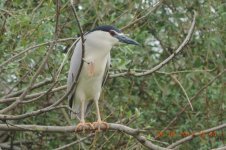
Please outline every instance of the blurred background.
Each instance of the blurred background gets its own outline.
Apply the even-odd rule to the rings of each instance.
[[[225,72],[212,83],[208,85],[218,74],[226,69],[226,2],[222,0],[215,1],[211,0],[169,0],[165,1],[149,0],[116,0],[112,1],[106,0],[75,0],[74,4],[82,27],[85,33],[99,25],[113,25],[120,29],[131,38],[139,42],[141,46],[137,47],[124,44],[114,47],[111,52],[112,60],[111,74],[115,74],[129,70],[139,72],[151,69],[165,59],[176,50],[185,38],[191,25],[194,10],[197,12],[196,25],[191,40],[181,53],[161,69],[150,75],[139,77],[129,76],[109,78],[103,90],[100,102],[100,110],[104,121],[113,123],[117,122],[135,128],[146,129],[148,139],[161,146],[166,147],[172,143],[184,137],[183,132],[193,133],[226,123],[226,79]],[[7,107],[20,95],[20,90],[26,89],[50,46],[50,41],[54,40],[56,17],[56,1],[50,0],[1,0],[0,7],[0,109]],[[59,67],[66,56],[65,53],[80,34],[75,18],[71,9],[70,2],[66,0],[59,0],[59,9],[58,36],[60,40],[56,43],[47,63],[35,82],[36,87],[30,91],[24,101],[27,101],[8,113],[13,115],[31,112],[49,106],[65,94],[65,88],[70,58],[67,59],[54,87],[55,88],[61,87],[61,89],[44,95],[34,100],[40,92],[46,91],[53,86]],[[69,134],[36,132],[0,132],[0,148],[5,149],[17,149],[53,149],[77,140],[77,136],[73,133]],[[146,149],[137,140],[120,132],[105,132],[89,138],[81,144],[74,145],[68,149],[138,149]],[[67,109],[57,109],[43,114],[11,122],[17,124],[55,125],[59,126],[74,125],[76,121],[68,119]],[[179,149],[198,149],[203,150],[217,148],[226,144],[225,129],[220,129],[214,137],[207,134],[180,145]],[[87,116],[87,120],[94,121],[95,109],[92,109],[91,113]],[[188,99],[192,100],[193,112],[188,103]],[[10,58],[22,52],[17,58]],[[63,103],[67,106],[67,99]],[[183,113],[179,113],[187,106]],[[89,134],[85,134],[81,137],[85,137]],[[133,23],[136,19],[140,20]]]

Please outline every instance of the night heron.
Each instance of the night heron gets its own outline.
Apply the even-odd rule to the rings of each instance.
[[[68,75],[67,86],[68,92],[72,87],[74,80],[77,80],[76,84],[69,94],[68,98],[70,107],[75,113],[71,112],[71,117],[73,120],[76,116],[80,119],[80,123],[77,125],[76,130],[82,130],[90,128],[99,129],[103,126],[107,127],[107,123],[101,120],[98,102],[101,93],[102,87],[106,79],[110,64],[111,57],[110,56],[110,52],[112,48],[116,43],[121,42],[129,44],[139,45],[137,42],[127,37],[118,29],[112,26],[106,25],[104,26],[100,26],[96,28],[84,35],[84,49],[85,51],[83,59],[82,56],[82,40],[80,39],[77,43],[74,50],[71,60],[70,65],[70,69]],[[85,122],[85,115],[90,105],[94,101],[96,108],[97,122],[94,122],[93,124]]]

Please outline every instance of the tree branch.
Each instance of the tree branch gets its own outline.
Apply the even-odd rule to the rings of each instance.
[[[56,92],[62,90],[66,89],[66,85],[58,87],[57,88],[51,89],[52,90],[48,92],[48,90],[46,91],[44,91],[28,95],[24,97],[24,100],[27,99],[36,98],[47,93],[47,92],[50,93]],[[10,98],[0,99],[0,103],[5,103],[12,102],[19,98],[20,97],[12,97]],[[20,103],[28,103],[25,101],[23,101]]]
[[[17,115],[6,115],[0,114],[0,120],[6,121],[7,120],[18,120],[27,118],[32,116],[36,116],[46,112],[50,112],[49,111],[61,108],[66,108],[70,110],[71,112],[71,108],[68,106],[63,106],[65,105],[59,106],[52,106],[52,104],[50,108],[50,106],[45,108],[43,108],[38,110],[23,114]]]
[[[155,10],[162,4],[163,0],[159,0],[161,1],[155,3],[154,6],[152,6],[148,12],[143,16],[139,18],[138,18],[127,25],[125,27],[121,28],[122,31],[127,29],[141,20],[145,18],[152,12]]]
[[[76,82],[78,81],[79,75],[81,72],[84,62],[85,51],[85,47],[84,42],[85,42],[83,30],[80,24],[80,22],[78,18],[78,16],[74,7],[74,5],[73,0],[70,0],[71,4],[71,7],[77,23],[80,33],[81,40],[82,44],[81,42],[82,46],[82,54],[81,63],[79,67],[78,73],[75,79],[75,83]]]
[[[74,80],[71,88],[59,99],[57,101],[51,105],[47,107],[34,111],[24,114],[18,115],[6,115],[0,114],[0,120],[17,120],[22,119],[33,116],[38,115],[42,113],[47,112],[53,109],[61,103],[69,94],[73,89],[76,84],[76,81]]]
[[[96,134],[92,133],[87,136],[79,139],[73,142],[60,147],[53,149],[56,150],[61,150],[71,147],[71,146],[81,142],[87,139],[88,138],[89,138],[95,135]]]
[[[55,40],[51,40],[53,41],[49,41],[44,43],[39,44],[29,47],[17,54],[11,57],[5,61],[1,64],[0,65],[0,73],[2,73],[2,68],[8,64],[13,62],[15,60],[20,56],[26,54],[32,50],[37,48],[43,46],[51,44],[55,42]],[[57,39],[56,43],[57,42],[63,42],[71,40],[76,40],[76,38],[66,38],[62,39]]]
[[[116,74],[110,74],[109,77],[111,78],[123,76],[142,76],[149,75],[153,73],[161,68],[165,65],[171,60],[180,52],[181,52],[184,47],[186,46],[190,39],[192,35],[195,25],[196,14],[194,11],[194,15],[193,19],[192,24],[186,37],[182,43],[178,48],[176,51],[163,61],[159,64],[153,68],[149,70],[142,71],[136,72],[137,71],[131,72],[131,70],[130,70],[127,72],[120,73]],[[8,99],[3,99],[1,100],[2,102],[13,101],[16,99],[14,97],[13,99],[7,100]],[[79,23],[79,21],[78,24],[81,34],[83,34],[83,32]],[[75,11],[72,12],[74,12],[76,17],[77,17],[77,15]],[[81,36],[82,38],[84,37],[82,36]],[[83,51],[84,53],[84,48]],[[78,17],[77,20],[78,21]]]
[[[222,147],[220,147],[215,149],[215,148],[211,150],[226,150],[226,145]]]
[[[204,134],[218,130],[225,128],[226,128],[226,123],[206,130],[201,131],[197,133],[195,133],[191,135],[177,141],[168,146],[167,148],[175,148],[175,147],[188,141],[191,140],[196,137],[200,135]]]
[[[110,132],[111,131],[119,131],[127,134],[128,135],[132,136],[136,139],[143,145],[150,149],[159,150],[168,150],[174,148],[179,145],[193,139],[194,138],[200,135],[209,133],[215,131],[220,130],[224,128],[226,128],[226,123],[215,127],[198,132],[191,135],[173,143],[166,148],[161,147],[154,144],[145,137],[146,136],[141,135],[141,132],[143,132],[143,130],[130,128],[130,127],[120,124],[112,123],[108,123]],[[52,126],[32,125],[24,125],[4,124],[0,124],[0,131],[30,131],[34,132],[38,131],[39,132],[58,133],[71,133],[73,132],[78,133],[82,131],[76,131],[76,126]],[[95,130],[93,130],[86,130],[86,132],[91,132]],[[105,130],[105,128],[101,127],[101,130]]]
[[[24,98],[31,89],[37,78],[41,72],[43,68],[48,60],[49,57],[53,50],[53,48],[56,42],[57,42],[58,36],[58,27],[59,11],[59,7],[58,2],[60,1],[57,1],[56,14],[56,24],[55,29],[54,42],[52,43],[51,44],[46,54],[46,55],[41,63],[39,67],[35,73],[26,89],[26,90],[23,91],[23,92],[17,100],[7,107],[1,110],[0,109],[0,114],[3,114],[8,112],[15,108],[21,101],[23,101]]]
[[[35,84],[31,87],[31,91],[37,88],[47,85],[52,82],[52,79],[46,79],[43,81]],[[20,90],[10,94],[5,95],[3,98],[8,98],[17,96],[23,93],[24,90],[26,90],[26,89],[22,89]]]
[[[5,131],[33,131],[31,132],[37,131],[41,132],[58,133],[80,133],[74,129],[76,129],[76,126],[51,126],[33,125],[18,125],[4,124],[0,124],[0,130]],[[114,131],[120,131],[125,133],[128,135],[132,136],[136,139],[143,145],[150,149],[157,150],[169,150],[168,148],[164,148],[156,145],[154,144],[145,137],[141,135],[140,136],[141,130],[139,129],[134,129],[124,125],[112,123],[108,123],[109,127],[109,130]],[[91,130],[86,131],[89,132],[93,130]],[[102,128],[100,129],[104,130],[104,128]]]
[[[110,75],[108,76],[112,78],[114,78],[112,77],[127,76],[142,76],[149,75],[158,70],[168,63],[170,61],[178,54],[179,54],[188,43],[191,38],[195,25],[196,21],[196,12],[194,12],[194,16],[193,19],[192,24],[185,39],[184,40],[174,53],[173,53],[167,58],[159,64],[151,69],[143,72],[129,72],[131,71],[116,74]]]
[[[190,99],[191,102],[197,97],[209,86],[222,75],[225,73],[226,73],[226,69],[223,70],[223,71],[218,74],[210,81],[204,86],[192,97]],[[184,111],[185,113],[186,108],[190,105],[188,104],[186,104],[182,109],[180,112],[178,112],[174,118],[174,120],[173,118],[170,122],[161,132],[163,132],[167,130],[179,117]],[[156,140],[158,137],[155,137]]]

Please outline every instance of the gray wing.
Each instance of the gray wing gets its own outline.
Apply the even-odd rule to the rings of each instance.
[[[73,50],[73,55],[72,55],[70,63],[70,67],[68,75],[67,84],[67,90],[68,92],[71,88],[73,84],[73,82],[76,78],[77,80],[80,73],[80,68],[82,64],[82,47],[81,40],[79,40],[75,47],[74,52]],[[68,96],[69,106],[72,107],[73,100],[75,92],[76,86],[75,86],[73,90],[72,89]]]
[[[103,77],[102,86],[103,87],[108,77],[108,74],[110,66],[111,60],[110,54],[109,52],[107,63],[105,68],[105,72]]]

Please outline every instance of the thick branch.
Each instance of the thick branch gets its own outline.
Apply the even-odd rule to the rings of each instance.
[[[168,150],[174,148],[179,145],[190,140],[200,135],[219,130],[226,128],[226,123],[212,128],[195,133],[194,134],[180,140],[170,145],[166,148],[160,147],[154,144],[150,141],[146,139],[146,137],[141,135],[141,131],[143,130],[138,129],[134,129],[124,125],[120,124],[112,123],[108,123],[109,127],[109,130],[114,131],[120,131],[125,133],[128,135],[132,136],[137,139],[140,143],[150,149],[159,150]],[[79,133],[79,131],[76,131],[76,126],[52,126],[32,125],[20,125],[4,124],[0,124],[0,131],[33,131],[31,132],[37,131],[53,133]],[[89,130],[86,132],[91,132],[94,130]],[[104,130],[104,128],[101,129]]]
[[[28,95],[25,97],[24,96],[24,100],[34,98],[36,98],[47,93],[47,92],[50,93],[56,92],[62,90],[66,89],[66,85],[62,86],[55,88],[48,92],[48,90],[46,91],[44,91]],[[14,97],[10,98],[0,99],[0,103],[5,103],[12,102],[19,98],[20,97]],[[21,103],[28,103],[26,101],[22,101]]]
[[[24,98],[31,89],[36,80],[40,73],[41,73],[42,69],[46,63],[53,49],[53,44],[48,51],[46,56],[37,70],[31,80],[27,88],[26,89],[20,96],[16,101],[7,107],[1,110],[0,109],[0,114],[3,114],[8,112],[16,107]]]
[[[32,125],[16,125],[4,124],[0,124],[0,130],[7,131],[37,131],[53,133],[79,133],[75,130],[76,128],[76,126],[50,126]],[[116,131],[120,131],[125,133],[135,138],[143,145],[150,149],[159,150],[169,150],[169,149],[158,146],[154,144],[145,137],[141,135],[140,134],[140,130],[138,129],[134,129],[124,125],[112,123],[108,123],[109,127],[109,130]],[[104,130],[103,127],[102,130]]]

